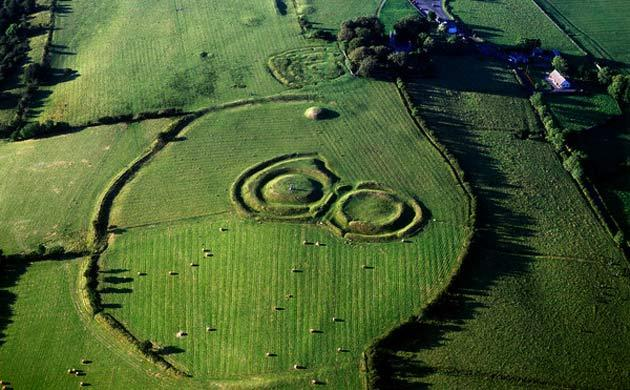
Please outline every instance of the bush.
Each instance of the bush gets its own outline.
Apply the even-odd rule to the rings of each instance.
[[[556,70],[564,75],[566,75],[567,74],[569,70],[569,66],[567,60],[560,56],[555,56],[552,60],[552,65]]]
[[[607,86],[612,82],[613,74],[610,68],[608,67],[602,67],[598,70],[597,74],[597,78],[598,82],[602,85]]]

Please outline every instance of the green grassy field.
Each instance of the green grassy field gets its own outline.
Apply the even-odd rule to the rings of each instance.
[[[389,31],[393,30],[393,27],[396,22],[404,17],[418,15],[418,11],[410,4],[409,0],[386,0],[380,12],[379,17],[385,26],[385,30]]]
[[[478,1],[474,0],[449,0],[447,3],[452,13],[461,19],[468,27],[472,29],[482,38],[501,45],[515,45],[520,38],[536,38],[541,39],[543,48],[554,48],[571,55],[581,55],[580,51],[567,37],[562,30],[558,29],[546,15],[537,8],[533,0]]]
[[[409,85],[417,105],[429,126],[456,156],[471,181],[480,201],[480,229],[472,255],[465,264],[460,278],[440,304],[423,321],[390,342],[391,383],[398,388],[413,388],[420,385],[471,387],[597,387],[622,388],[628,385],[627,367],[630,330],[624,324],[630,313],[625,301],[629,293],[627,262],[615,247],[609,235],[597,221],[549,145],[538,141],[515,139],[511,133],[518,127],[536,126],[535,122],[518,123],[529,104],[509,73],[491,63],[470,58],[466,61],[444,62],[439,75],[450,75],[449,79],[417,80]],[[502,118],[503,127],[496,127],[497,118]]]
[[[71,134],[44,139],[10,143],[0,143],[0,218],[3,222],[0,226],[0,246],[6,254],[33,250],[40,242],[49,245],[63,245],[67,249],[84,250],[86,246],[86,234],[99,195],[111,179],[128,164],[141,154],[167,125],[170,120],[154,120],[128,125],[102,126],[90,128]]]
[[[604,92],[593,95],[557,94],[549,94],[545,96],[545,101],[549,106],[557,122],[560,127],[572,131],[580,131],[600,124],[614,116],[622,114],[618,105],[612,97]]]
[[[341,2],[334,0],[295,0],[298,6],[298,10],[310,20],[316,23],[316,27],[334,30],[336,31],[344,20],[350,19],[359,16],[367,16],[375,14],[382,0],[348,0]]]
[[[570,36],[583,45],[595,57],[618,62],[619,66],[627,68],[630,64],[630,44],[627,38],[630,33],[630,16],[627,11],[627,3],[622,0],[597,0],[593,1],[583,0],[536,0],[560,25]]]
[[[75,260],[35,262],[31,265],[5,268],[0,276],[0,380],[8,382],[14,389],[65,389],[78,387],[81,381],[88,383],[94,388],[137,388],[148,387],[152,388],[169,387],[179,382],[160,373],[157,368],[134,353],[130,353],[128,345],[119,341],[86,313],[78,291],[80,273],[85,260]],[[77,377],[66,372],[71,368],[82,369],[86,375]],[[82,359],[91,360],[90,364],[81,364]]]
[[[196,0],[179,3],[165,0],[130,2],[120,0],[99,4],[86,0],[76,0],[64,4],[65,11],[59,15],[53,42],[57,46],[53,52],[53,66],[57,68],[70,68],[78,72],[77,78],[51,86],[39,119],[62,119],[75,123],[105,115],[129,113],[174,106],[195,107],[257,95],[267,95],[281,91],[283,87],[267,72],[266,61],[270,55],[303,46],[309,43],[299,36],[299,27],[292,7],[288,7],[288,15],[278,14],[274,1],[234,2]]]
[[[443,160],[410,121],[392,84],[350,79],[329,85],[326,90],[330,108],[338,113],[338,118],[318,121],[307,120],[302,114],[312,103],[264,104],[212,113],[198,120],[181,134],[187,139],[169,146],[124,189],[114,206],[112,222],[122,233],[114,238],[102,261],[102,268],[126,270],[113,278],[103,274],[101,289],[107,309],[141,338],[149,338],[179,351],[168,357],[202,379],[294,378],[293,386],[302,386],[315,377],[337,388],[356,388],[360,383],[359,364],[361,353],[378,336],[417,313],[441,289],[453,270],[467,230],[467,199]],[[421,201],[433,218],[408,242],[348,245],[323,227],[318,225],[263,222],[237,216],[230,202],[229,191],[233,181],[247,168],[276,156],[300,152],[318,152],[345,185],[371,179]],[[292,373],[294,363],[308,367],[302,372]],[[322,243],[326,246],[302,245],[303,240]],[[178,340],[176,332],[186,330],[190,335]],[[210,249],[214,256],[206,257],[201,248]],[[323,333],[309,334],[309,328],[320,329]],[[216,332],[206,332],[206,326],[215,327]],[[265,357],[266,352],[276,353],[275,357]],[[291,272],[293,267],[304,272]]]

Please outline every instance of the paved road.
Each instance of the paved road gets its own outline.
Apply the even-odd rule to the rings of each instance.
[[[415,7],[422,13],[426,15],[432,9],[441,20],[451,20],[451,19],[444,10],[442,6],[442,0],[411,0]]]

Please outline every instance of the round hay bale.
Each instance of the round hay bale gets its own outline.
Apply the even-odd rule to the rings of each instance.
[[[314,106],[309,108],[304,112],[304,116],[308,119],[315,120],[322,119],[322,117],[324,113],[324,109],[320,107]]]

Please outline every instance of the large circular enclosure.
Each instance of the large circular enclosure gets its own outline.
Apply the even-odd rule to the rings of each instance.
[[[337,176],[327,167],[325,162],[315,155],[293,154],[278,157],[259,164],[243,172],[235,182],[232,189],[232,199],[239,210],[249,215],[263,219],[308,220],[315,218],[325,212],[334,198],[333,186],[338,180]]]
[[[423,218],[422,208],[414,198],[405,198],[391,190],[374,183],[366,183],[349,190],[341,196],[331,211],[328,221],[330,227],[339,234],[348,239],[357,240],[377,241],[403,238],[413,234],[420,228]]]

